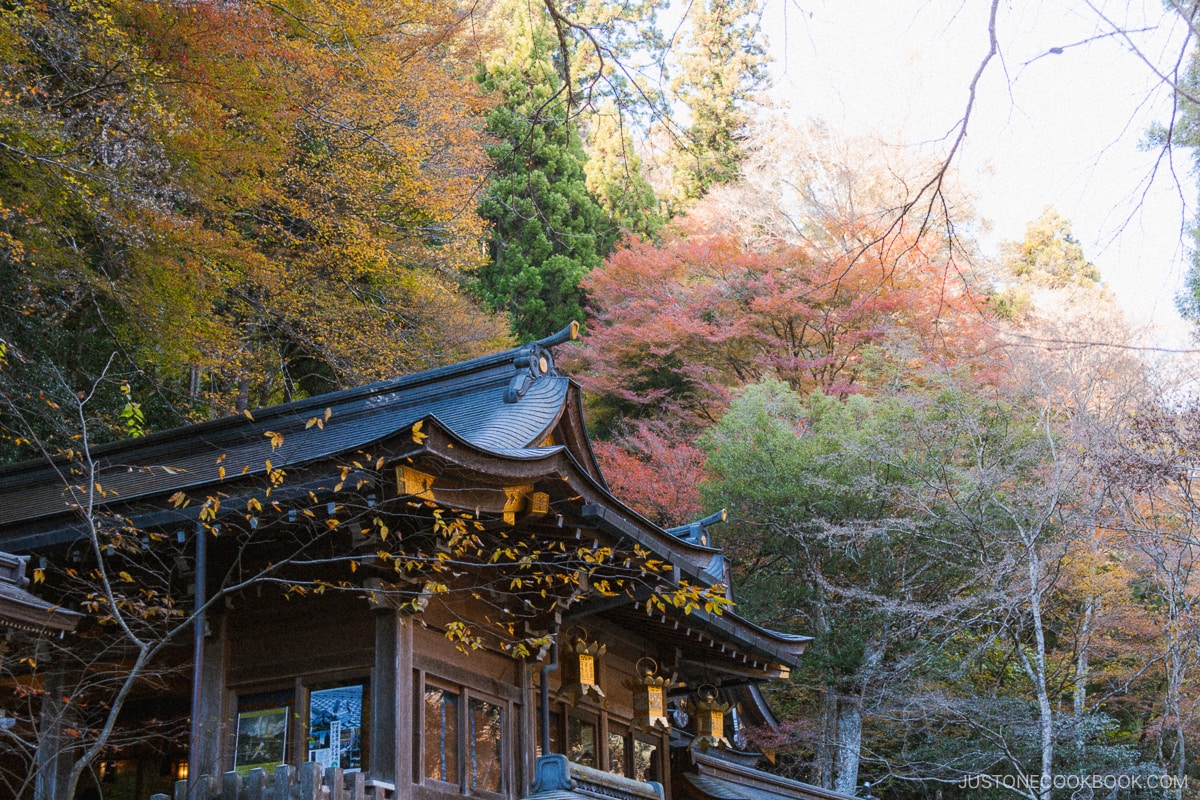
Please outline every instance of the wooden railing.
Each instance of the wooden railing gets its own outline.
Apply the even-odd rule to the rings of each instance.
[[[338,768],[321,769],[320,764],[309,762],[297,768],[285,765],[277,767],[271,775],[261,769],[252,769],[246,777],[234,771],[225,773],[219,787],[213,776],[201,776],[194,787],[187,780],[176,782],[173,795],[153,794],[149,800],[396,800],[395,785],[367,779],[361,771],[347,774]],[[567,791],[601,800],[664,800],[663,786],[656,782],[643,782],[572,763],[563,755],[548,755],[537,759],[533,793]]]
[[[252,769],[246,777],[236,772],[226,772],[219,786],[212,776],[204,775],[199,778],[196,786],[190,788],[187,780],[177,782],[172,796],[161,794],[151,795],[150,800],[391,800],[396,796],[394,785],[366,779],[361,772],[345,773],[339,768],[322,769],[318,763],[308,762],[297,768],[288,765],[278,766],[271,775],[261,769]]]

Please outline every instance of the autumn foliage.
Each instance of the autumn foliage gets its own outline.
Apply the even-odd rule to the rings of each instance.
[[[908,381],[927,370],[969,367],[984,345],[980,297],[965,287],[940,249],[900,222],[895,229],[876,232],[850,228],[833,232],[843,247],[773,243],[755,246],[730,231],[715,232],[686,222],[673,227],[660,244],[636,240],[617,252],[584,281],[593,311],[586,351],[588,389],[600,397],[599,405],[629,416],[681,415],[698,422],[717,420],[735,388],[771,376],[803,391],[818,389],[837,397],[874,390],[893,379]]]
[[[704,453],[682,434],[678,425],[662,420],[639,420],[630,422],[618,441],[599,441],[593,447],[614,494],[644,516],[666,528],[700,517],[703,509],[700,496],[700,485],[703,479]]]
[[[460,359],[505,343],[505,326],[462,298],[459,277],[479,265],[482,222],[471,212],[486,164],[476,115],[485,109],[457,47],[463,16],[445,4],[415,0],[381,6],[368,2],[155,4],[109,0],[98,3],[17,5],[0,12],[3,100],[0,105],[0,213],[3,217],[6,307],[0,326],[20,377],[43,387],[93,378],[113,352],[121,375],[154,390],[150,421],[179,413],[209,414],[301,396]]]

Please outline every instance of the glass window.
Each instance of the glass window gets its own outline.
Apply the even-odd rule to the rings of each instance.
[[[414,771],[414,780],[438,781],[456,785],[464,794],[505,793],[509,719],[512,706],[503,700],[479,696],[469,687],[444,688],[425,682],[423,686],[423,724],[420,741],[414,748],[414,757],[422,762]]]
[[[610,731],[608,737],[608,768],[610,772],[622,776],[626,776],[626,753],[628,737],[621,733]]]
[[[479,789],[498,793],[503,792],[503,733],[504,727],[503,710],[500,706],[477,699],[470,699],[469,706],[470,785],[472,789]]]
[[[571,715],[568,719],[568,760],[586,766],[597,767],[596,736],[596,726],[595,722],[584,720]]]
[[[424,777],[454,783],[459,781],[458,751],[459,745],[459,695],[439,688],[426,686],[425,692],[424,754]]]
[[[657,762],[657,746],[653,743],[645,741],[639,738],[633,738],[633,778],[642,781],[653,781],[660,780]]]

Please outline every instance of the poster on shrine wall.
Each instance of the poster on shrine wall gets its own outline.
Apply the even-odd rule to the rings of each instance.
[[[338,767],[346,771],[356,771],[362,769],[362,726],[364,686],[360,683],[310,691],[309,698],[308,738],[308,760],[321,764],[323,768]]]
[[[235,770],[243,775],[256,768],[261,768],[269,772],[284,762],[286,750],[288,711],[287,706],[242,712],[238,714],[237,731],[235,750]]]

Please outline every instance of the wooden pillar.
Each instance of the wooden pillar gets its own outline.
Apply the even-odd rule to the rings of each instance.
[[[371,691],[370,772],[373,779],[396,785],[396,797],[410,797],[412,792],[413,692],[412,623],[406,616],[392,609],[383,609],[376,613],[375,660]]]
[[[399,735],[397,785],[396,798],[412,798],[414,781],[413,768],[414,764],[413,745],[417,738],[413,729],[414,721],[414,670],[413,649],[414,627],[412,616],[405,614],[399,615],[398,626],[399,679],[397,683],[397,712]]]
[[[517,737],[514,760],[517,772],[516,783],[519,797],[526,797],[530,792],[535,770],[536,752],[538,740],[538,719],[540,715],[538,689],[534,684],[533,677],[534,670],[539,666],[538,662],[526,659],[518,663],[521,702],[518,708]]]
[[[208,632],[205,639],[201,664],[196,665],[199,690],[198,723],[194,728],[197,734],[196,749],[189,761],[198,766],[198,772],[192,778],[202,775],[221,776],[225,770],[227,732],[228,726],[226,707],[226,675],[227,633],[226,618],[224,614],[210,614]]]
[[[63,700],[66,690],[66,673],[63,665],[51,662],[44,676],[44,695],[41,707],[37,747],[35,756],[37,769],[34,791],[34,800],[56,800],[67,797],[67,783],[72,762],[72,750],[64,740],[63,732],[67,724],[66,716],[72,712]]]

